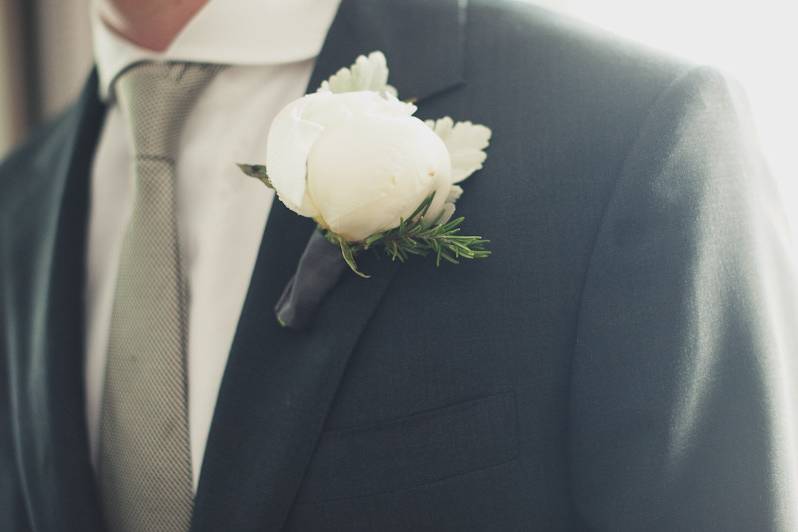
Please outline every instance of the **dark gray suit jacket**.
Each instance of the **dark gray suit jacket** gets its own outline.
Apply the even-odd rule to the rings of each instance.
[[[485,168],[470,178],[458,206],[470,230],[491,238],[489,260],[436,269],[430,260],[415,259],[403,265],[369,255],[361,263],[371,280],[345,275],[324,303],[311,330],[299,333],[279,328],[271,311],[314,227],[276,203],[269,220],[217,402],[195,503],[194,531],[528,531],[532,530],[663,531],[787,531],[796,526],[789,407],[791,357],[796,356],[794,280],[780,232],[785,227],[773,184],[749,138],[752,129],[738,90],[716,71],[684,64],[524,4],[482,0],[344,0],[313,75],[310,88],[361,53],[384,50],[401,96],[417,98],[421,118],[448,116],[487,124],[495,132]],[[102,520],[87,449],[82,366],[84,273],[90,165],[103,117],[93,76],[77,104],[0,165],[0,522],[2,531],[100,531]]]

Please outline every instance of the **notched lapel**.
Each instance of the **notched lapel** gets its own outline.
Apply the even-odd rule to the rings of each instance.
[[[275,214],[268,222],[285,231],[267,231],[263,243],[264,249],[282,249],[276,256],[264,251],[259,259],[219,395],[195,503],[194,531],[229,529],[245,531],[280,529],[300,484],[351,351],[390,282],[395,265],[386,259],[368,261],[372,278],[366,282],[353,274],[345,276],[324,303],[311,328],[303,333],[278,326],[273,311],[273,305],[313,226],[292,223],[294,215],[275,203]],[[289,242],[289,235],[297,237],[298,247]]]
[[[322,81],[340,69],[353,63],[357,56],[379,50],[385,53],[390,71],[389,84],[397,87],[400,99],[418,101],[439,94],[463,83],[465,15],[466,11],[465,0],[343,0],[319,57],[307,90],[315,91]]]
[[[195,505],[192,532],[279,530],[284,524],[313,453],[351,353],[389,285],[398,265],[383,257],[364,255],[358,262],[372,276],[368,281],[346,273],[323,303],[309,331],[297,332],[279,327],[274,316],[274,305],[292,274],[314,227],[312,222],[288,211],[281,203],[275,201],[269,219],[217,401],[206,450]],[[381,49],[388,59],[391,83],[397,87],[401,97],[420,100],[443,92],[462,83],[463,38],[465,5],[462,0],[423,1],[419,0],[387,1],[343,0],[307,88],[314,92],[320,82],[362,54]]]

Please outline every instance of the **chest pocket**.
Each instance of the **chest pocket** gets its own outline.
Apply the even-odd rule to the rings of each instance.
[[[517,416],[514,392],[507,391],[373,425],[323,433],[299,494],[297,503],[316,503],[392,492],[422,486],[467,473],[509,462],[517,456],[518,446]]]

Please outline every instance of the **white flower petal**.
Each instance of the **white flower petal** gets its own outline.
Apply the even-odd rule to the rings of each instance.
[[[320,99],[307,106],[303,114],[304,118],[321,124],[326,127],[340,123],[355,115],[410,116],[414,114],[417,109],[415,105],[401,101],[392,96],[371,91],[358,91],[341,94],[326,92],[315,93],[318,95],[328,95],[328,99]]]
[[[340,93],[362,91],[386,92],[396,97],[396,89],[387,84],[389,72],[386,59],[383,53],[379,51],[375,51],[366,56],[360,55],[350,68],[341,68],[338,72],[322,83],[319,91],[329,91],[333,93]]]
[[[451,218],[455,210],[455,203],[463,195],[463,188],[457,185],[450,185],[447,196],[442,200],[439,198],[431,204],[426,215],[422,219],[426,225],[430,225],[434,223],[442,224],[448,222]],[[443,191],[437,193],[442,195]]]
[[[302,97],[287,105],[275,118],[270,129],[267,141],[266,166],[272,183],[281,201],[290,209],[303,216],[316,217],[320,214],[307,192],[307,161],[313,146],[324,130],[328,127],[347,122],[358,116],[411,117],[417,108],[413,105],[403,102],[388,94],[369,91],[361,91],[336,94],[329,91],[321,91]]]
[[[483,125],[474,124],[469,121],[455,123],[451,118],[447,116],[436,121],[429,120],[425,123],[444,141],[450,154],[452,167],[452,183],[459,183],[481,168],[483,163],[487,156],[485,152],[491,137],[491,130]]]
[[[320,212],[319,218],[326,227],[350,241],[360,241],[375,233],[395,227],[415,210],[422,201],[433,192],[439,205],[431,207],[440,211],[450,189],[450,159],[444,143],[418,119],[410,116],[361,115],[354,115],[350,121],[327,128],[312,148],[308,161],[308,190]]]
[[[457,185],[452,185],[447,198],[446,202],[454,204],[461,197],[463,193],[463,188]]]
[[[439,218],[438,219],[438,224],[444,224],[450,221],[454,214],[455,210],[455,203],[446,203],[443,207]]]
[[[307,157],[313,145],[323,131],[323,126],[303,117],[307,108],[325,95],[309,95],[296,100],[284,108],[275,118],[270,129],[267,141],[266,165],[269,177],[281,201],[290,209],[304,216],[317,216],[316,210],[306,197]]]

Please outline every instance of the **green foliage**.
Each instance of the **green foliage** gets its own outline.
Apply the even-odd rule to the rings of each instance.
[[[422,221],[432,203],[433,195],[429,195],[407,219],[403,219],[398,227],[372,235],[361,242],[350,242],[330,231],[324,232],[327,239],[341,248],[342,256],[353,271],[362,277],[368,277],[358,269],[355,258],[357,253],[373,248],[378,245],[383,246],[386,253],[393,260],[403,262],[412,255],[425,256],[434,253],[437,267],[443,260],[457,265],[460,259],[477,259],[489,257],[490,253],[484,246],[490,241],[478,236],[468,236],[459,234],[465,217],[459,217],[443,223],[434,222],[430,224]]]
[[[256,165],[244,164],[238,163],[237,165],[242,171],[246,175],[257,179],[269,188],[274,190],[274,188],[270,180],[265,166],[261,165]]]
[[[484,246],[490,241],[478,236],[468,236],[459,234],[465,217],[459,217],[440,224],[440,218],[432,223],[422,221],[431,206],[434,194],[425,199],[407,219],[402,219],[398,227],[372,235],[361,242],[349,242],[333,232],[320,227],[328,241],[338,246],[344,259],[351,270],[361,277],[368,278],[357,266],[356,255],[361,252],[382,245],[386,253],[392,260],[403,262],[413,255],[423,256],[435,254],[436,267],[440,265],[443,260],[457,265],[460,259],[477,259],[489,257],[490,253]],[[243,173],[260,181],[268,187],[274,189],[264,165],[237,164]]]

